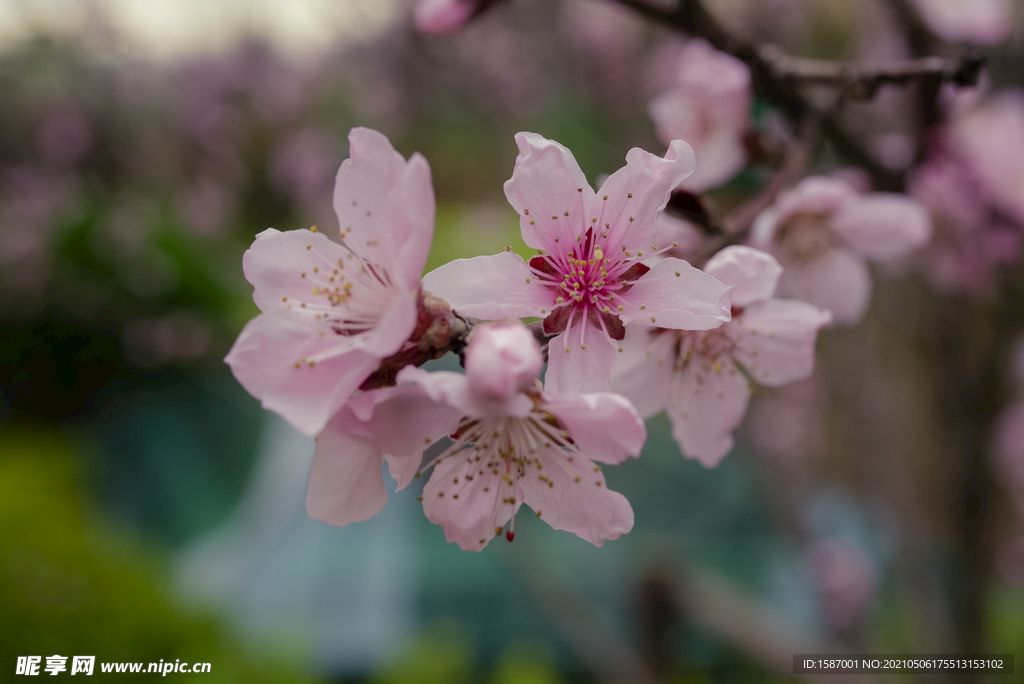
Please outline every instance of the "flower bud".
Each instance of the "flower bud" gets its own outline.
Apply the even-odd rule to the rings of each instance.
[[[531,389],[543,363],[538,344],[531,332],[523,325],[496,325],[480,327],[474,333],[466,354],[465,366],[471,391],[482,399],[505,401],[517,394]]]

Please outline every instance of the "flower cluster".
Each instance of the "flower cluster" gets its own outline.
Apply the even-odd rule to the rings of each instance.
[[[837,181],[808,179],[763,216],[754,237],[777,257],[749,246],[727,246],[699,269],[666,253],[678,244],[658,244],[659,221],[671,194],[695,169],[694,151],[684,140],[672,140],[663,158],[636,148],[627,153],[626,164],[594,191],[568,148],[533,133],[517,134],[519,154],[504,192],[519,216],[523,240],[538,253],[527,261],[512,251],[453,261],[420,278],[433,233],[434,199],[428,164],[419,154],[405,160],[379,132],[356,128],[350,134],[350,157],[340,168],[333,200],[341,231],[333,239],[315,230],[261,232],[242,262],[261,313],[245,327],[226,360],[245,388],[301,431],[318,436],[306,503],[311,516],[338,526],[366,519],[380,511],[387,499],[381,468],[385,462],[400,491],[427,470],[431,472],[421,498],[427,517],[464,550],[480,550],[504,530],[512,541],[515,515],[524,502],[553,527],[571,532],[598,546],[632,529],[633,511],[624,496],[609,489],[598,463],[615,464],[639,455],[647,434],[641,418],[666,410],[682,452],[711,468],[725,456],[746,409],[752,383],[778,387],[811,375],[817,331],[834,319],[849,320],[849,307],[838,301],[814,303],[774,297],[786,284],[784,266],[798,270],[813,258],[852,259],[841,239],[868,257],[887,256],[927,239],[929,226],[921,211],[889,196],[858,196]],[[417,366],[448,351],[459,352],[466,373],[430,372]],[[436,445],[442,454],[423,464],[423,450]],[[514,319],[541,318],[532,331]]]

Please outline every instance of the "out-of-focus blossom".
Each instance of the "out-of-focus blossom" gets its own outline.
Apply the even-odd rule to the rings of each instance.
[[[932,284],[941,291],[979,294],[992,290],[995,268],[1014,261],[1020,256],[1021,241],[1019,230],[993,216],[986,191],[959,156],[950,150],[948,142],[937,139],[925,163],[913,171],[908,182],[908,193],[923,203],[930,211],[935,234],[926,248],[912,257],[911,262],[922,270]]]
[[[228,223],[235,208],[232,189],[224,186],[217,177],[204,176],[191,185],[183,189],[179,195],[177,205],[178,211],[185,224],[200,236],[211,239],[224,237],[228,231]]]
[[[475,25],[474,30],[454,38],[462,66],[471,89],[480,104],[506,116],[511,113],[521,116],[537,115],[549,88],[549,80],[537,58],[536,53],[527,36],[496,13],[483,19]]]
[[[270,125],[281,125],[296,119],[308,106],[320,78],[321,72],[319,68],[311,66],[300,67],[269,56],[261,61],[258,67],[253,69],[254,75],[250,83],[251,96],[254,108]]]
[[[833,628],[840,631],[851,628],[861,621],[870,607],[875,596],[877,584],[877,571],[870,557],[855,545],[835,540],[826,540],[815,543],[808,551],[808,561],[817,585],[823,616]]]
[[[696,170],[680,184],[685,189],[698,192],[720,185],[737,173],[746,162],[745,135],[747,131],[750,106],[750,71],[744,63],[729,55],[715,50],[705,40],[695,39],[688,42],[679,54],[673,86],[651,101],[648,111],[655,124],[659,138],[667,144],[674,140],[684,140],[692,145],[696,158]]]
[[[315,435],[386,358],[405,349],[418,324],[419,280],[433,234],[435,205],[429,166],[423,157],[415,153],[408,162],[394,150],[385,136],[369,129],[355,128],[349,135],[350,155],[338,172],[333,203],[340,223],[340,244],[317,232],[300,230],[283,233],[271,228],[261,233],[242,259],[246,277],[254,286],[254,299],[262,313],[247,324],[225,360],[241,384],[267,408],[276,411],[302,432]]]
[[[993,203],[1018,221],[1024,222],[1024,155],[1019,154],[1024,147],[1024,91],[1010,90],[1001,92],[966,112],[954,122],[950,132],[951,145],[985,189]]]
[[[75,107],[65,106],[51,112],[41,121],[38,133],[38,145],[42,158],[51,165],[58,167],[70,167],[81,161],[90,148],[92,141],[92,132],[90,124],[84,112]]]
[[[519,152],[512,178],[505,184],[506,196],[519,215],[524,243],[540,252],[527,263],[510,250],[494,256],[455,260],[425,276],[424,287],[448,300],[455,309],[467,315],[496,321],[512,317],[542,317],[546,334],[552,335],[546,381],[550,391],[562,393],[606,390],[615,354],[627,326],[635,322],[682,330],[707,330],[729,319],[728,288],[680,259],[667,258],[650,267],[641,262],[668,247],[651,243],[670,193],[693,169],[693,153],[685,142],[675,140],[663,159],[634,147],[627,155],[627,165],[608,178],[598,194],[593,191],[569,150],[534,133],[517,134]]]
[[[582,58],[588,84],[606,106],[628,107],[633,105],[637,86],[635,76],[643,29],[643,20],[628,8],[612,0],[568,0],[561,5],[560,28],[568,43]]]
[[[863,317],[870,298],[871,280],[865,259],[887,261],[924,246],[930,238],[932,230],[929,214],[920,203],[906,196],[892,193],[871,193],[859,196],[853,188],[841,180],[823,177],[809,177],[778,199],[774,205],[759,216],[752,229],[749,243],[774,255],[785,269],[779,281],[778,294],[799,299],[829,310],[835,323],[853,324]]]
[[[271,184],[277,189],[294,200],[302,207],[308,207],[319,201],[330,182],[332,171],[337,166],[337,144],[335,138],[326,130],[309,128],[300,131],[284,139],[272,154],[268,171]]]
[[[63,214],[72,210],[78,195],[78,187],[73,176],[26,167],[4,169],[0,177],[0,280],[5,301],[0,301],[2,309],[24,313],[38,309],[44,301],[44,287],[49,282],[52,271],[50,248],[54,221]]]
[[[545,393],[536,378],[542,364],[539,348],[531,333],[519,325],[477,328],[467,352],[466,373],[435,372],[409,367],[399,373],[397,386],[360,395],[319,435],[306,504],[311,515],[337,525],[377,512],[385,499],[379,464],[386,457],[400,489],[410,482],[419,465],[423,448],[450,432],[456,442],[428,466],[434,469],[422,492],[426,517],[443,528],[447,539],[466,550],[480,550],[512,520],[506,537],[513,540],[515,514],[524,502],[554,528],[570,531],[598,546],[632,529],[633,509],[622,495],[609,490],[597,461],[616,464],[639,453],[647,432],[632,406],[622,396],[606,393],[554,397]]]
[[[687,221],[672,215],[666,211],[659,216],[655,233],[652,239],[654,244],[663,245],[672,245],[671,249],[662,252],[660,256],[677,258],[689,261],[693,258],[703,241],[703,233]]]
[[[912,0],[925,24],[940,38],[950,41],[961,41],[986,45],[998,43],[1006,39],[1012,27],[1011,7],[1009,0]]]
[[[750,392],[749,377],[759,383],[776,387],[807,377],[813,370],[815,340],[819,329],[830,320],[829,315],[804,302],[772,298],[782,268],[773,257],[748,247],[734,246],[717,253],[706,265],[704,271],[732,288],[733,319],[716,329],[700,332],[678,331],[655,328],[631,330],[623,344],[624,350],[614,369],[610,387],[633,401],[642,416],[648,417],[664,409],[673,425],[673,435],[685,456],[696,459],[708,467],[716,466],[733,446],[732,433],[745,415]]]
[[[417,0],[413,10],[415,27],[420,31],[427,33],[447,33],[457,30],[471,18],[483,11],[496,0]]]

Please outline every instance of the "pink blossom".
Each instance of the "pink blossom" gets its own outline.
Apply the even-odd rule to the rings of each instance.
[[[951,150],[947,140],[939,138],[930,151],[925,163],[913,171],[908,181],[908,193],[923,203],[930,212],[934,228],[934,235],[928,246],[913,258],[912,264],[921,269],[934,287],[943,291],[981,293],[992,290],[995,267],[1019,259],[1021,243],[1019,232],[1002,221],[994,220],[986,191],[958,154]]]
[[[659,255],[665,257],[674,257],[688,261],[695,257],[703,242],[704,233],[687,220],[672,215],[664,211],[658,219],[656,232],[653,237],[654,244],[663,245],[672,245],[672,247]]]
[[[655,124],[659,138],[667,144],[674,140],[685,140],[693,146],[696,157],[696,170],[680,184],[685,189],[698,192],[720,185],[729,179],[745,165],[747,156],[743,139],[747,131],[750,106],[750,71],[744,63],[731,56],[717,51],[701,38],[687,42],[678,57],[674,85],[651,101],[648,111]]]
[[[748,247],[733,246],[720,251],[707,264],[704,271],[732,287],[733,319],[713,331],[685,332],[654,328],[626,338],[625,351],[614,368],[611,387],[633,401],[642,416],[647,417],[665,409],[673,427],[673,435],[685,456],[696,459],[708,467],[716,466],[733,446],[732,432],[744,417],[750,392],[747,376],[764,385],[779,386],[810,376],[813,368],[814,346],[818,330],[829,322],[830,315],[804,302],[772,298],[782,268],[773,257]]]
[[[936,35],[945,40],[952,41],[963,41],[985,45],[999,43],[1007,38],[1012,27],[1011,7],[1008,0],[912,0],[923,20]]]
[[[427,33],[446,33],[454,31],[460,27],[490,4],[494,0],[418,0],[414,8],[414,22],[418,30]]]
[[[816,176],[805,179],[758,217],[751,231],[750,245],[771,253],[785,268],[779,282],[778,294],[796,298],[829,310],[835,323],[853,324],[863,317],[870,298],[871,280],[865,259],[887,261],[926,245],[933,231],[928,213],[920,203],[905,196],[892,193],[873,193],[858,195],[854,189],[842,180]]]
[[[507,198],[520,215],[521,233],[526,244],[540,252],[528,262],[511,252],[450,262],[424,277],[424,287],[450,301],[453,308],[466,315],[492,320],[514,317],[541,317],[551,339],[546,383],[551,392],[568,393],[606,390],[618,343],[625,338],[625,326],[638,323],[688,330],[707,330],[729,319],[729,299],[726,286],[679,259],[666,258],[651,266],[640,262],[672,246],[651,243],[671,190],[694,169],[692,151],[683,141],[674,141],[664,159],[634,147],[627,155],[627,165],[609,177],[596,195],[568,149],[531,132],[515,136],[520,149],[512,178],[504,184]]]
[[[581,66],[585,71],[586,83],[600,99],[603,107],[613,107],[622,112],[630,112],[635,100],[637,84],[635,77],[637,58],[641,51],[645,28],[643,19],[629,8],[612,0],[568,0],[560,4],[560,30],[567,44],[575,50],[581,58]]]
[[[480,550],[510,522],[507,539],[514,537],[514,515],[524,502],[554,528],[569,531],[598,546],[632,529],[633,509],[622,495],[609,490],[597,461],[614,464],[639,453],[646,436],[643,423],[625,397],[607,393],[555,397],[544,392],[535,377],[541,366],[540,350],[531,334],[521,326],[495,326],[476,329],[467,354],[466,375],[407,367],[399,373],[397,386],[360,395],[319,435],[306,505],[311,515],[336,525],[374,515],[386,499],[379,467],[385,457],[401,490],[412,480],[425,446],[450,433],[456,442],[426,467],[434,468],[422,497],[427,518],[442,526],[448,540],[467,550]]]
[[[494,111],[504,117],[510,115],[531,117],[539,114],[550,86],[550,76],[544,69],[527,35],[500,15],[494,15],[477,23],[473,31],[468,31],[454,39],[468,88],[482,106]]]
[[[282,232],[272,229],[260,233],[242,260],[246,277],[254,287],[254,299],[262,313],[246,325],[226,359],[239,382],[267,408],[276,411],[303,433],[317,434],[386,357],[403,350],[418,322],[419,279],[432,239],[435,204],[428,163],[416,153],[407,161],[394,150],[385,136],[369,129],[355,127],[349,135],[351,156],[339,168],[333,201],[341,228],[339,243],[321,233],[305,230]]]
[[[1019,153],[1024,147],[1024,92],[1017,90],[1006,90],[968,110],[954,122],[950,136],[951,146],[982,185],[992,203],[1019,221],[1024,223],[1024,157]]]
[[[66,106],[57,109],[50,113],[42,120],[38,134],[38,144],[41,155],[49,163],[58,167],[73,166],[82,160],[92,144],[93,134],[88,118],[80,109],[70,106]]]
[[[318,435],[308,483],[306,506],[310,516],[332,525],[342,526],[374,517],[383,507],[387,498],[381,467],[386,461],[399,492],[409,485],[419,469],[425,434],[430,436],[431,443],[456,428],[459,420],[448,407],[431,400],[417,385],[404,384],[365,392],[353,398],[334,415]]]

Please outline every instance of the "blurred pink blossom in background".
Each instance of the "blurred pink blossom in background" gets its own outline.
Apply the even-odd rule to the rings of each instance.
[[[860,195],[848,184],[838,179],[814,176],[804,179],[792,190],[780,197],[773,206],[759,216],[751,231],[750,244],[775,256],[783,266],[778,294],[803,300],[830,311],[835,324],[854,324],[863,317],[871,296],[871,279],[866,260],[888,261],[926,245],[932,233],[931,221],[925,208],[918,202],[905,196],[891,193],[872,193]]]
[[[413,10],[414,22],[417,29],[426,33],[444,33],[451,32],[459,28],[485,4],[484,0],[417,0]]]
[[[695,172],[679,185],[689,191],[700,192],[723,184],[744,167],[747,157],[743,136],[747,133],[751,99],[749,69],[744,63],[727,54],[717,51],[702,39],[692,39],[681,48],[676,57],[670,87],[651,101],[648,110],[655,124],[658,136],[666,145],[673,140],[685,140],[693,147],[696,160]]]
[[[1011,6],[1009,0],[911,0],[926,24],[937,36],[945,40],[956,42],[961,41],[986,45],[998,43],[1006,39],[1012,27]]]

